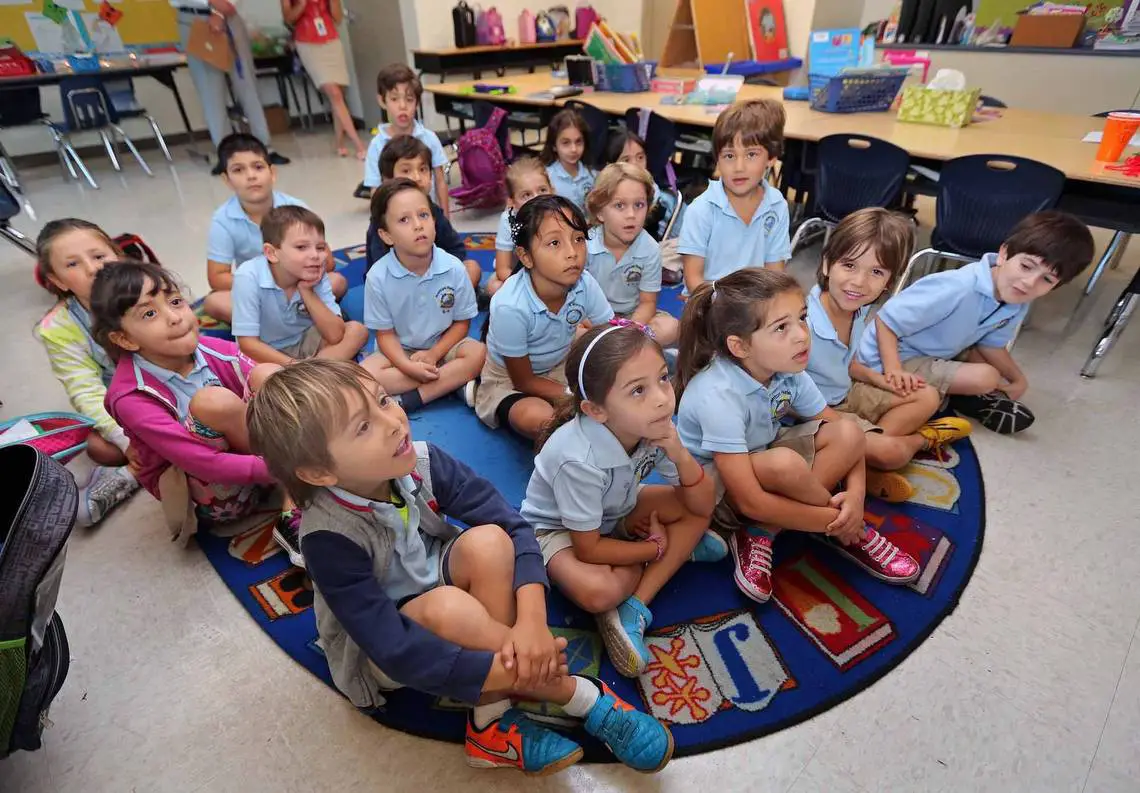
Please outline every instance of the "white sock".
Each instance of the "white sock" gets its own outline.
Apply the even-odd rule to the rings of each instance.
[[[594,682],[580,676],[572,676],[576,684],[575,691],[571,698],[562,708],[568,715],[578,718],[585,718],[593,708],[601,694],[600,690]]]
[[[480,730],[484,729],[493,721],[497,719],[505,713],[510,707],[511,703],[510,699],[504,699],[496,702],[480,705],[476,705],[473,709],[472,717],[475,725]]]

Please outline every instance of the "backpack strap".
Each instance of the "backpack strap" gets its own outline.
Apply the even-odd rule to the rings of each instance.
[[[483,128],[489,132],[497,139],[497,133],[500,126],[507,117],[507,111],[500,107],[495,107],[487,122]],[[506,138],[505,149],[503,152],[504,157],[509,161],[512,157],[512,150],[509,135]]]

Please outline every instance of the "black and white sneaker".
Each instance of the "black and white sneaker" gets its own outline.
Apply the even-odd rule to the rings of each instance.
[[[83,528],[90,527],[98,523],[117,505],[126,499],[138,489],[139,485],[127,466],[114,467],[98,466],[93,471],[86,485],[82,487],[79,493],[79,502],[75,526]]]
[[[273,539],[286,552],[291,563],[296,566],[305,569],[305,562],[299,544],[299,530],[302,512],[298,509],[292,509],[281,514],[276,523],[273,532]]]
[[[1023,431],[1034,423],[1036,416],[1023,404],[1011,399],[1003,391],[994,391],[987,394],[976,396],[953,395],[949,399],[949,405],[952,410],[966,417],[975,419],[984,427],[999,434],[1013,434]]]

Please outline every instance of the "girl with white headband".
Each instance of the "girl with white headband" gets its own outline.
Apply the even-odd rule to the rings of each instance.
[[[660,345],[644,327],[626,320],[612,320],[613,324],[592,329],[573,344],[564,370],[570,393],[561,403],[541,442],[520,514],[534,526],[551,581],[585,611],[595,614],[611,661],[618,672],[632,678],[645,670],[651,659],[643,637],[653,618],[648,604],[686,560],[716,561],[728,554],[724,539],[706,531],[715,504],[712,481],[680,441],[672,420],[676,400]],[[655,469],[668,485],[642,485],[642,481]]]

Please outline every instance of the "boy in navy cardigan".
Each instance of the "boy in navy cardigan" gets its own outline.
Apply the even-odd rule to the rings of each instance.
[[[412,442],[406,415],[365,370],[351,363],[314,359],[297,363],[269,377],[253,401],[249,419],[250,442],[304,511],[299,540],[313,582],[318,630],[335,684],[359,708],[373,708],[385,703],[381,691],[404,686],[474,704],[467,726],[465,748],[469,766],[512,767],[531,775],[549,774],[570,766],[583,755],[574,741],[533,722],[510,704],[512,698],[558,703],[567,714],[584,719],[585,730],[605,743],[622,762],[640,771],[660,771],[672,756],[673,740],[665,725],[621,700],[600,680],[568,674],[562,638],[555,639],[546,624],[545,594],[548,584],[534,531],[487,481],[434,445]],[[463,531],[445,520],[446,515],[471,527]]]

